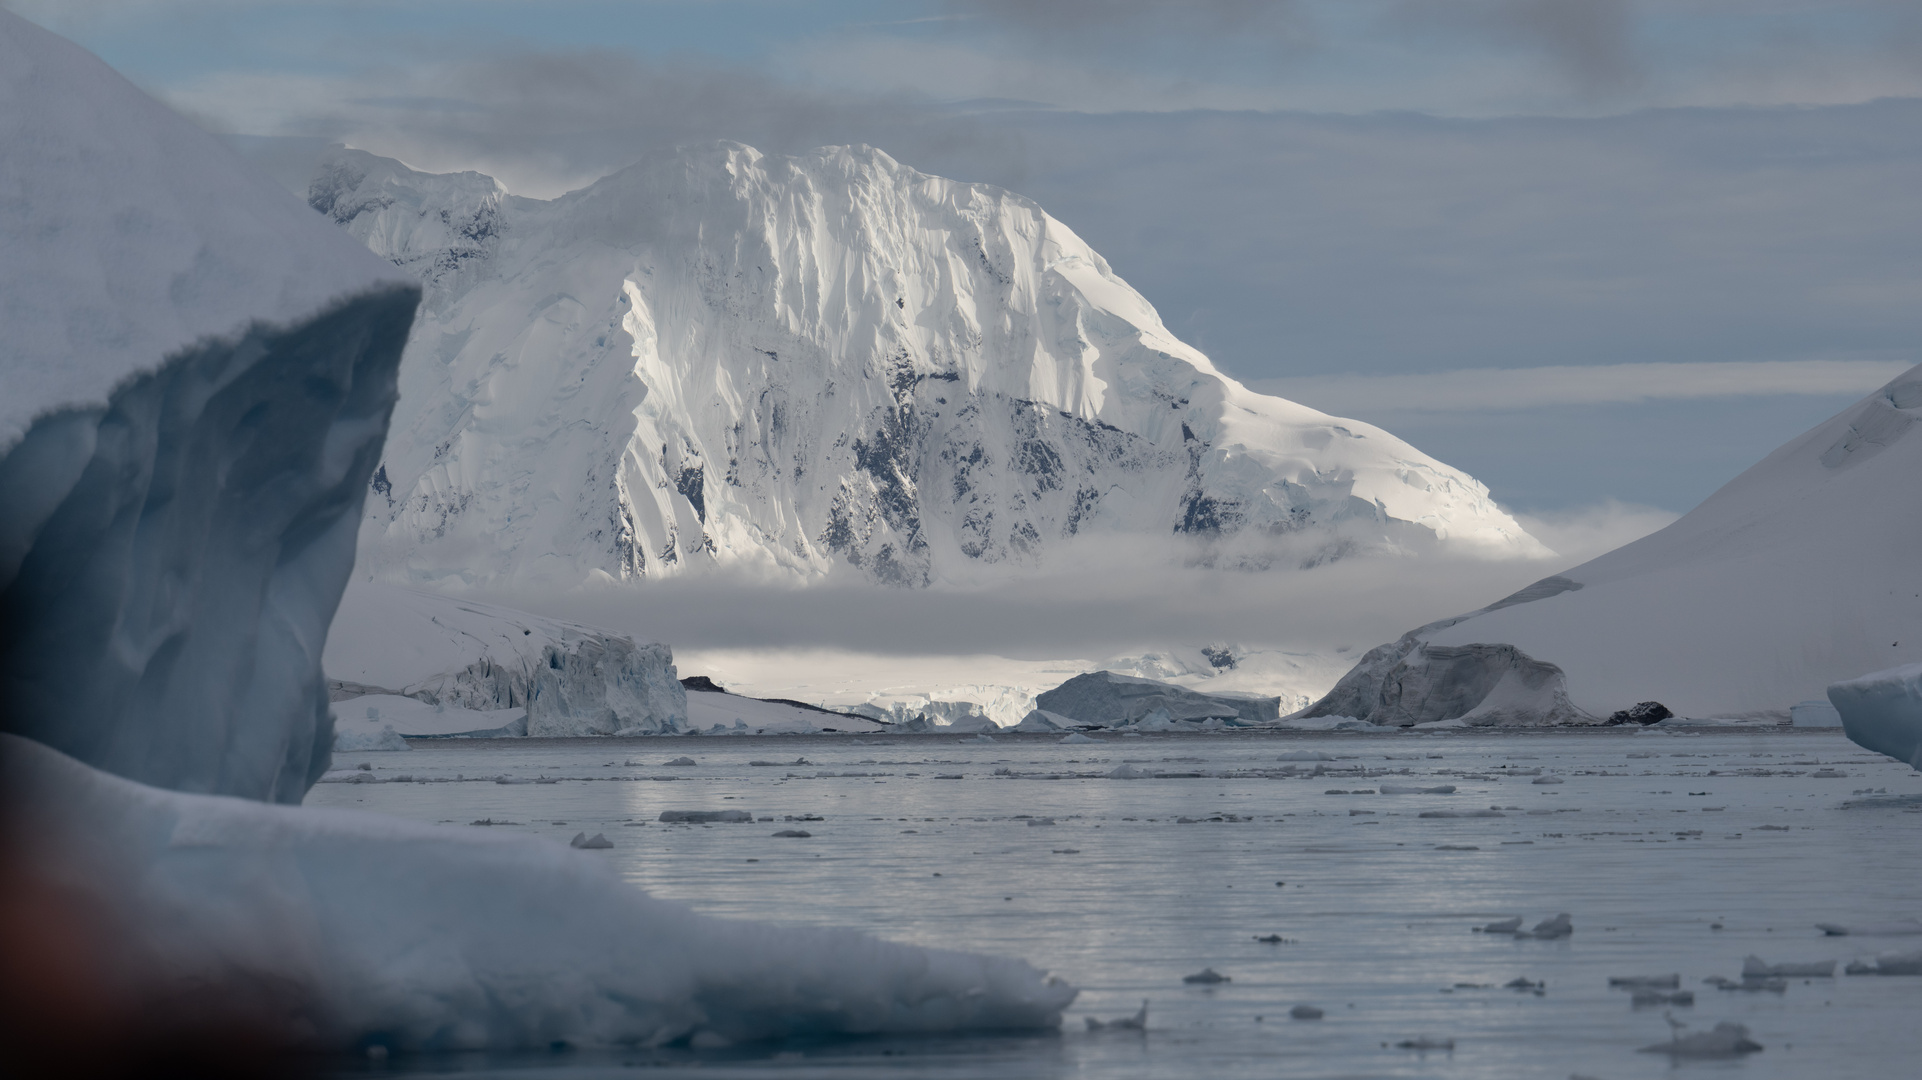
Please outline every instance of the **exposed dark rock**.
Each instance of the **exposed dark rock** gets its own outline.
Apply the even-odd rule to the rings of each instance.
[[[1656,723],[1674,716],[1673,712],[1659,702],[1651,701],[1643,701],[1629,708],[1615,712],[1608,718],[1607,723],[1611,725],[1618,725],[1631,723],[1644,725]]]

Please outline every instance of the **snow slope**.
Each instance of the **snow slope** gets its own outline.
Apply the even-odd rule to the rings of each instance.
[[[923,175],[866,146],[781,158],[729,143],[642,163],[551,202],[514,198],[481,174],[427,175],[358,151],[328,160],[310,190],[311,205],[422,282],[428,295],[404,365],[402,404],[362,530],[363,564],[385,579],[440,585],[662,576],[713,563],[738,572],[814,577],[845,561],[883,583],[958,582],[1002,564],[1039,564],[1073,537],[1125,535],[1193,540],[1185,556],[1241,565],[1308,565],[1360,551],[1419,551],[1440,543],[1499,557],[1543,553],[1477,482],[1378,429],[1246,390],[1169,332],[1151,306],[1074,233],[1030,201],[998,189]]]
[[[524,708],[529,736],[674,733],[686,729],[688,706],[667,645],[636,642],[622,635],[488,604],[450,598],[404,587],[357,581],[348,585],[328,635],[324,661],[334,698],[347,700],[359,694],[397,695],[440,706],[485,712]],[[412,728],[396,726],[400,734],[417,734]],[[503,726],[503,721],[475,727]]]
[[[25,796],[19,836],[31,839],[38,866],[59,880],[77,919],[93,915],[100,954],[112,956],[117,989],[145,992],[187,1031],[213,1029],[223,1007],[277,1027],[253,1035],[318,1050],[351,1051],[377,1043],[395,1051],[656,1045],[689,1040],[702,1047],[757,1038],[1053,1028],[1077,991],[1020,961],[893,944],[853,931],[728,921],[698,915],[682,904],[653,899],[613,872],[597,853],[482,829],[431,826],[351,811],[265,806],[236,799],[167,792],[106,775],[31,742],[0,734],[0,789]],[[216,1016],[178,1015],[198,1004]]]
[[[329,619],[354,561],[355,530],[396,395],[396,367],[420,294],[413,282],[345,238],[203,131],[161,106],[80,48],[0,10],[0,354],[0,697],[8,706],[7,726],[105,769],[163,786],[295,802],[326,766],[331,740],[319,658]]]
[[[1916,368],[1767,456],[1667,528],[1537,584],[1480,612],[1432,624],[1370,653],[1309,715],[1352,715],[1392,724],[1459,716],[1490,722],[1575,721],[1603,717],[1643,700],[1658,700],[1682,716],[1785,718],[1793,704],[1821,696],[1830,683],[1922,658],[1922,503],[1915,478],[1922,475],[1922,368]]]

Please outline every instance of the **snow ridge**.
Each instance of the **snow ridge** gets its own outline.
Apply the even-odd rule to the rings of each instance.
[[[1543,550],[1468,477],[1378,429],[1246,390],[1167,330],[1151,306],[1069,229],[1028,200],[998,189],[922,175],[870,147],[836,147],[784,158],[728,143],[637,165],[551,202],[516,198],[479,173],[433,176],[357,151],[325,162],[309,202],[425,285],[427,297],[403,373],[402,403],[362,533],[363,565],[388,580],[443,585],[669,576],[703,564],[787,578],[814,578],[845,562],[876,581],[920,586],[1010,565],[1037,566],[1075,536],[1126,535],[1189,539],[1209,558],[1241,565],[1309,565],[1358,552],[1415,551],[1442,544],[1503,557]]]

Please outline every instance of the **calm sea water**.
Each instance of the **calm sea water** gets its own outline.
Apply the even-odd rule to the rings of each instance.
[[[461,1056],[349,1064],[343,1072],[442,1072],[481,1076],[687,1075],[757,1077],[1311,1077],[1612,1078],[1694,1076],[1876,1078],[1911,1075],[1922,1055],[1922,976],[1792,980],[1784,993],[1718,991],[1704,977],[1738,977],[1745,954],[1778,964],[1922,949],[1922,938],[1825,937],[1814,925],[1922,917],[1922,806],[1922,774],[1852,746],[1839,733],[1783,731],[1671,735],[1613,730],[1492,735],[1201,735],[1106,739],[1093,745],[1005,735],[988,744],[947,736],[420,742],[412,752],[339,755],[335,765],[413,782],[317,785],[306,804],[353,808],[464,828],[506,829],[554,839],[603,833],[615,846],[581,855],[606,860],[637,887],[723,917],[860,928],[891,940],[1019,956],[1083,988],[1058,1035],[767,1045],[726,1050]],[[1694,1030],[1739,1021],[1766,1050],[1738,1060],[1682,1063],[1636,1050],[1669,1037],[1662,1009],[1636,1009],[1608,977],[1676,973],[1697,1003],[1667,1011]],[[1519,915],[1530,925],[1564,911],[1576,929],[1566,940],[1527,940],[1470,932],[1485,922]],[[773,823],[662,825],[661,811],[744,809]],[[1087,1031],[1083,1017],[1122,1017],[1150,1002],[1146,1032]],[[1381,794],[1383,785],[1456,786],[1455,794]],[[1207,967],[1233,980],[1206,987],[1182,981]],[[1517,977],[1547,984],[1542,994],[1502,988]],[[1322,763],[1277,760],[1300,750],[1334,755]],[[1453,1040],[1452,1051],[1403,1048],[1399,1043]],[[1323,1009],[1321,1020],[1289,1019],[1298,1003]],[[1497,807],[1501,817],[1421,817]],[[1124,763],[1155,778],[1109,778]]]

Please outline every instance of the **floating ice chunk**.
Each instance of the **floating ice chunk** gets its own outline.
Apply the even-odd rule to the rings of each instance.
[[[1062,738],[1060,742],[1066,744],[1082,744],[1095,743],[1101,741],[1090,737],[1079,732],[1073,732]]]
[[[1744,980],[1768,978],[1825,978],[1833,976],[1836,965],[1834,960],[1815,962],[1768,964],[1755,955],[1749,955],[1744,960],[1742,974]]]
[[[1850,740],[1869,750],[1889,756],[1922,771],[1922,664],[1912,664],[1873,673],[1830,685],[1826,695],[1839,713],[1846,734]]]
[[[704,811],[678,810],[669,810],[660,812],[658,820],[667,823],[729,823],[752,822],[754,818],[751,812],[736,810]]]
[[[603,834],[597,833],[590,839],[583,831],[570,841],[570,846],[579,849],[611,849],[614,845]]]
[[[1424,819],[1501,818],[1505,816],[1503,812],[1491,808],[1486,810],[1470,810],[1466,811],[1444,810],[1424,811],[1417,814],[1418,818]]]
[[[1572,921],[1569,913],[1561,913],[1551,918],[1543,921],[1535,925],[1527,936],[1539,939],[1557,939],[1572,936]]]
[[[1829,936],[1901,936],[1922,935],[1922,921],[1910,919],[1891,922],[1841,925],[1830,923],[1817,923],[1817,927]]]
[[[984,743],[991,744],[997,742],[994,738],[984,733],[979,733],[969,738],[960,740],[965,743]]]
[[[1293,943],[1278,934],[1272,934],[1257,936],[1253,939],[1259,942],[1269,944],[1276,944]]]
[[[788,829],[784,829],[771,834],[775,838],[809,838],[813,835],[806,830]]]
[[[1636,990],[1641,989],[1677,989],[1681,983],[1679,973],[1660,976],[1642,976],[1610,977],[1607,984],[1612,988]]]
[[[1472,726],[1466,719],[1454,718],[1422,722],[1411,726],[1415,730],[1460,730],[1469,728]]]
[[[1911,976],[1922,975],[1922,950],[1908,953],[1885,953],[1868,962],[1851,962],[1845,969],[1848,975],[1898,975]]]
[[[1743,1025],[1725,1021],[1719,1023],[1710,1031],[1686,1035],[1682,1033],[1686,1025],[1670,1018],[1669,1022],[1674,1030],[1670,1041],[1640,1048],[1639,1052],[1668,1054],[1677,1057],[1712,1058],[1738,1056],[1763,1050],[1762,1046],[1750,1039],[1748,1029]]]
[[[1534,992],[1539,996],[1545,992],[1545,981],[1532,981],[1525,977],[1518,977],[1502,985],[1504,988],[1523,992]]]
[[[1520,916],[1509,919],[1496,921],[1475,929],[1476,932],[1511,935],[1515,934],[1520,931],[1523,920]]]
[[[1105,775],[1110,778],[1121,779],[1129,779],[1152,778],[1155,774],[1151,771],[1138,769],[1129,763],[1124,763]]]
[[[1436,1050],[1452,1051],[1455,1046],[1453,1039],[1436,1039],[1426,1036],[1420,1036],[1415,1038],[1402,1040],[1396,1044],[1398,1048],[1423,1051]]]
[[[1219,973],[1210,968],[1204,968],[1201,972],[1183,977],[1183,982],[1189,984],[1204,984],[1209,985],[1223,983],[1232,981],[1231,977]]]
[[[1134,1015],[1105,1022],[1092,1017],[1084,1018],[1088,1030],[1092,1032],[1105,1030],[1128,1031],[1145,1031],[1149,1002],[1144,998],[1141,1008]]]
[[[1415,794],[1454,794],[1458,789],[1453,785],[1424,786],[1385,782],[1378,785],[1379,793],[1386,795]]]
[[[1564,778],[1550,774],[1537,777],[1530,782],[1536,785],[1552,785],[1561,784],[1565,782]]]
[[[1300,1004],[1291,1008],[1289,1014],[1292,1019],[1299,1020],[1318,1020],[1324,1018],[1324,1011],[1314,1006],[1305,1004]]]
[[[1711,976],[1703,980],[1704,984],[1714,986],[1721,990],[1730,991],[1764,992],[1783,993],[1787,990],[1787,979],[1779,977],[1755,977],[1738,980],[1731,980],[1721,976]]]
[[[1282,762],[1331,762],[1337,760],[1335,755],[1321,751],[1305,750],[1283,752],[1276,759]]]
[[[1058,823],[1051,817],[1031,817],[1026,820],[1026,824],[1030,827],[1047,826],[1053,826]]]
[[[696,766],[697,762],[690,757],[682,756],[671,760],[664,763],[665,766],[676,767],[689,767]]]
[[[1694,995],[1693,991],[1677,990],[1667,991],[1655,989],[1639,989],[1632,992],[1631,1005],[1635,1008],[1644,1008],[1662,1006],[1694,1006]]]

